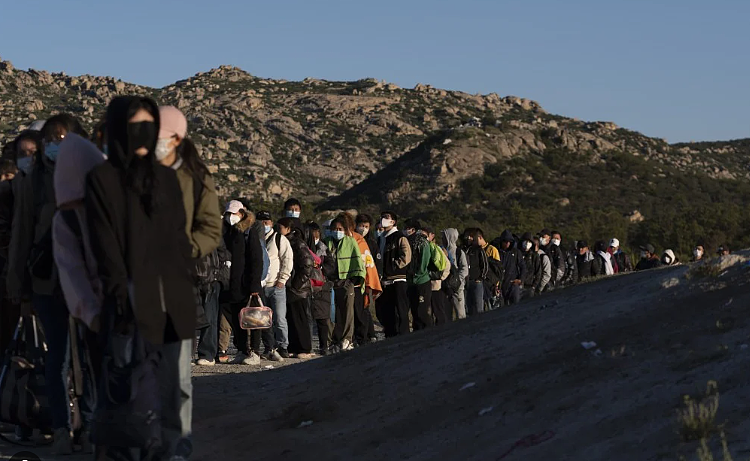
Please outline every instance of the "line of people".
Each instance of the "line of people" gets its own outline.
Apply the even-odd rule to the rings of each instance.
[[[176,107],[160,107],[145,97],[117,97],[109,104],[105,118],[90,137],[74,117],[61,113],[30,128],[4,147],[0,168],[0,285],[4,295],[0,316],[0,348],[11,350],[18,321],[33,314],[39,319],[47,347],[44,375],[54,454],[71,454],[76,446],[97,453],[97,459],[187,459],[191,452],[192,400],[191,365],[212,366],[219,362],[252,365],[294,357],[305,359],[314,355],[313,333],[317,329],[317,352],[327,356],[377,341],[375,315],[386,337],[404,335],[505,306],[591,278],[680,263],[671,249],[659,256],[651,244],[642,247],[641,259],[635,266],[617,239],[596,242],[592,250],[585,241],[576,241],[566,252],[560,232],[547,230],[519,235],[507,230],[490,242],[480,228],[434,230],[418,220],[403,220],[394,211],[384,210],[376,220],[371,215],[342,213],[322,225],[302,219],[302,203],[289,198],[277,220],[269,210],[252,210],[249,200],[233,199],[221,210],[215,184],[189,136],[187,118]],[[259,299],[273,311],[273,328],[247,331],[239,327],[239,313],[253,299]],[[71,372],[82,368],[84,388],[75,402],[70,390]],[[18,440],[29,440],[31,426],[19,423],[16,432]],[[79,425],[70,414],[74,403],[83,418]],[[693,259],[703,258],[704,247],[696,246]],[[228,356],[230,340],[239,354]]]

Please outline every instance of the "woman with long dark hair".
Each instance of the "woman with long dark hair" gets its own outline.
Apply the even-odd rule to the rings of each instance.
[[[86,136],[79,122],[69,114],[59,114],[50,118],[45,124],[41,133],[43,142],[42,146],[35,145],[34,160],[26,175],[14,189],[14,205],[11,237],[8,260],[7,291],[14,304],[21,305],[31,303],[41,323],[48,348],[45,366],[45,376],[54,433],[53,454],[69,454],[73,451],[67,378],[69,367],[69,323],[68,312],[62,293],[58,273],[53,254],[52,221],[57,207],[53,179],[60,144],[69,132]]]
[[[92,435],[95,445],[107,445],[107,455],[127,459],[134,457],[131,447],[155,452],[164,459],[174,456],[188,457],[191,450],[189,442],[183,439],[180,412],[183,397],[180,388],[178,365],[182,340],[194,338],[196,313],[193,285],[191,247],[185,232],[186,221],[179,182],[174,171],[157,163],[155,153],[159,128],[158,106],[151,99],[131,96],[114,98],[107,108],[105,133],[108,161],[96,167],[88,176],[85,201],[92,248],[97,260],[104,298],[101,326],[105,350],[102,389],[98,396],[97,418]],[[130,366],[141,366],[155,361],[153,368],[145,368],[140,382],[151,374],[157,386],[149,392],[139,392],[130,399],[149,410],[141,413],[126,413],[122,419],[113,421],[117,406],[112,396],[122,391],[116,377],[126,373]],[[116,340],[124,336],[132,338],[131,343],[139,346],[126,364],[122,366],[125,346]],[[133,435],[135,430],[140,437],[137,448],[122,442],[124,434]],[[142,414],[156,414],[160,417],[139,419]],[[120,453],[110,455],[109,449]]]

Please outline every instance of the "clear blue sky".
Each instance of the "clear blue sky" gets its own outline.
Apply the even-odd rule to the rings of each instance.
[[[20,68],[33,68],[77,74],[112,75],[131,82],[160,87],[222,64],[233,64],[257,76],[295,80],[310,76],[338,81],[373,77],[409,87],[421,82],[448,89],[526,97],[540,102],[547,111],[586,120],[607,120],[672,142],[750,137],[750,1],[636,0],[607,1],[549,0],[457,0],[345,1],[103,0],[5,1],[0,5],[0,56]]]

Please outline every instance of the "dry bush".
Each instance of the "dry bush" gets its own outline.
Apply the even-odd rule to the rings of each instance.
[[[688,395],[684,396],[684,407],[677,411],[680,427],[679,431],[684,441],[692,441],[706,439],[710,438],[714,433],[720,432],[721,428],[717,426],[715,420],[719,405],[719,393],[716,381],[708,381],[707,388],[705,396],[699,400],[695,399]]]

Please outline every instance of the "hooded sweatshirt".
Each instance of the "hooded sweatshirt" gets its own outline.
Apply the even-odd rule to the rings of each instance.
[[[104,300],[103,309],[110,313],[132,309],[137,327],[145,340],[156,345],[194,338],[196,323],[192,250],[185,231],[186,219],[181,189],[174,171],[157,163],[154,155],[159,127],[158,108],[155,102],[147,98],[134,96],[120,97],[112,100],[108,107],[106,116],[108,160],[93,169],[87,177],[85,202],[92,249],[98,264],[98,273],[103,286]],[[132,128],[128,121],[138,106],[146,108],[155,118],[154,126],[145,124]],[[147,154],[139,158],[135,152],[140,147],[147,148]]]
[[[56,213],[53,219],[53,248],[55,261],[58,267],[61,286],[69,312],[75,318],[81,320],[91,328],[98,328],[93,322],[100,313],[103,300],[102,284],[97,272],[97,263],[92,250],[84,203],[86,175],[94,168],[105,161],[103,154],[90,141],[70,132],[61,144],[54,174],[57,207],[65,210]],[[71,230],[62,213],[67,213],[69,217],[77,222]]]
[[[453,228],[443,230],[443,235],[444,241],[448,243],[446,247],[448,258],[451,264],[455,266],[461,281],[461,291],[469,274],[469,268],[466,253],[457,246],[459,235],[458,229]]]

